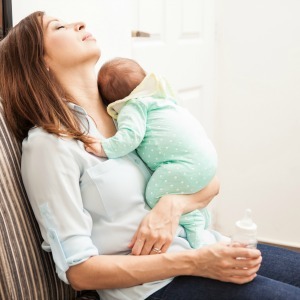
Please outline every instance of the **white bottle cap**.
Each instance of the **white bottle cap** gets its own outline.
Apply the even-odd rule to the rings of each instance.
[[[251,217],[251,213],[252,213],[251,209],[246,209],[245,214],[243,219],[236,222],[236,229],[240,234],[242,233],[249,236],[255,236],[257,231],[257,226],[253,221]]]

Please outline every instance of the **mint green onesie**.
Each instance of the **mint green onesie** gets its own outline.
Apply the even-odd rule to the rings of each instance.
[[[115,136],[101,141],[104,150],[108,158],[115,158],[123,156],[136,149],[137,153],[153,172],[146,189],[146,201],[152,209],[162,196],[168,194],[191,194],[203,189],[215,176],[217,164],[217,157],[215,149],[199,122],[185,109],[177,105],[174,94],[166,81],[150,73],[135,90],[127,97],[108,105],[108,112],[112,117],[117,118],[118,130]],[[193,211],[181,216],[180,223],[184,228],[191,247],[198,248],[204,245],[202,237],[203,229],[207,228],[210,222],[210,217],[207,209]]]

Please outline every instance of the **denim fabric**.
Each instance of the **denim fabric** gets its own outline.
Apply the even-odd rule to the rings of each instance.
[[[262,253],[263,261],[260,269],[258,273],[260,275],[266,277],[292,285],[296,286],[300,288],[300,253],[298,253],[277,247],[273,247],[265,245],[259,244],[258,248]],[[300,294],[297,298],[300,300]]]
[[[147,300],[284,300],[300,300],[300,253],[298,253],[275,247],[264,245],[259,245],[258,248],[262,252],[263,262],[257,277],[252,282],[242,285],[227,283],[205,278],[188,276],[180,276],[175,278],[170,284],[148,297]]]

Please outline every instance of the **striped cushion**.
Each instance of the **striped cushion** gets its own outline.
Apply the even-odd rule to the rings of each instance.
[[[0,299],[21,300],[67,300],[76,298],[76,292],[70,287],[58,279],[52,259],[51,254],[47,253],[41,249],[41,243],[42,241],[38,226],[25,193],[20,174],[20,167],[21,145],[12,136],[7,127],[3,118],[3,110],[0,102],[0,213]]]

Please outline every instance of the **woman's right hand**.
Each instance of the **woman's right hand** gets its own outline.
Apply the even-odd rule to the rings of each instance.
[[[259,270],[262,259],[260,251],[256,249],[251,249],[240,247],[231,247],[222,243],[218,243],[210,246],[204,247],[198,250],[193,251],[194,257],[194,267],[191,275],[204,277],[219,280],[225,282],[230,282],[238,284],[243,284],[252,281],[256,276],[257,271]]]

